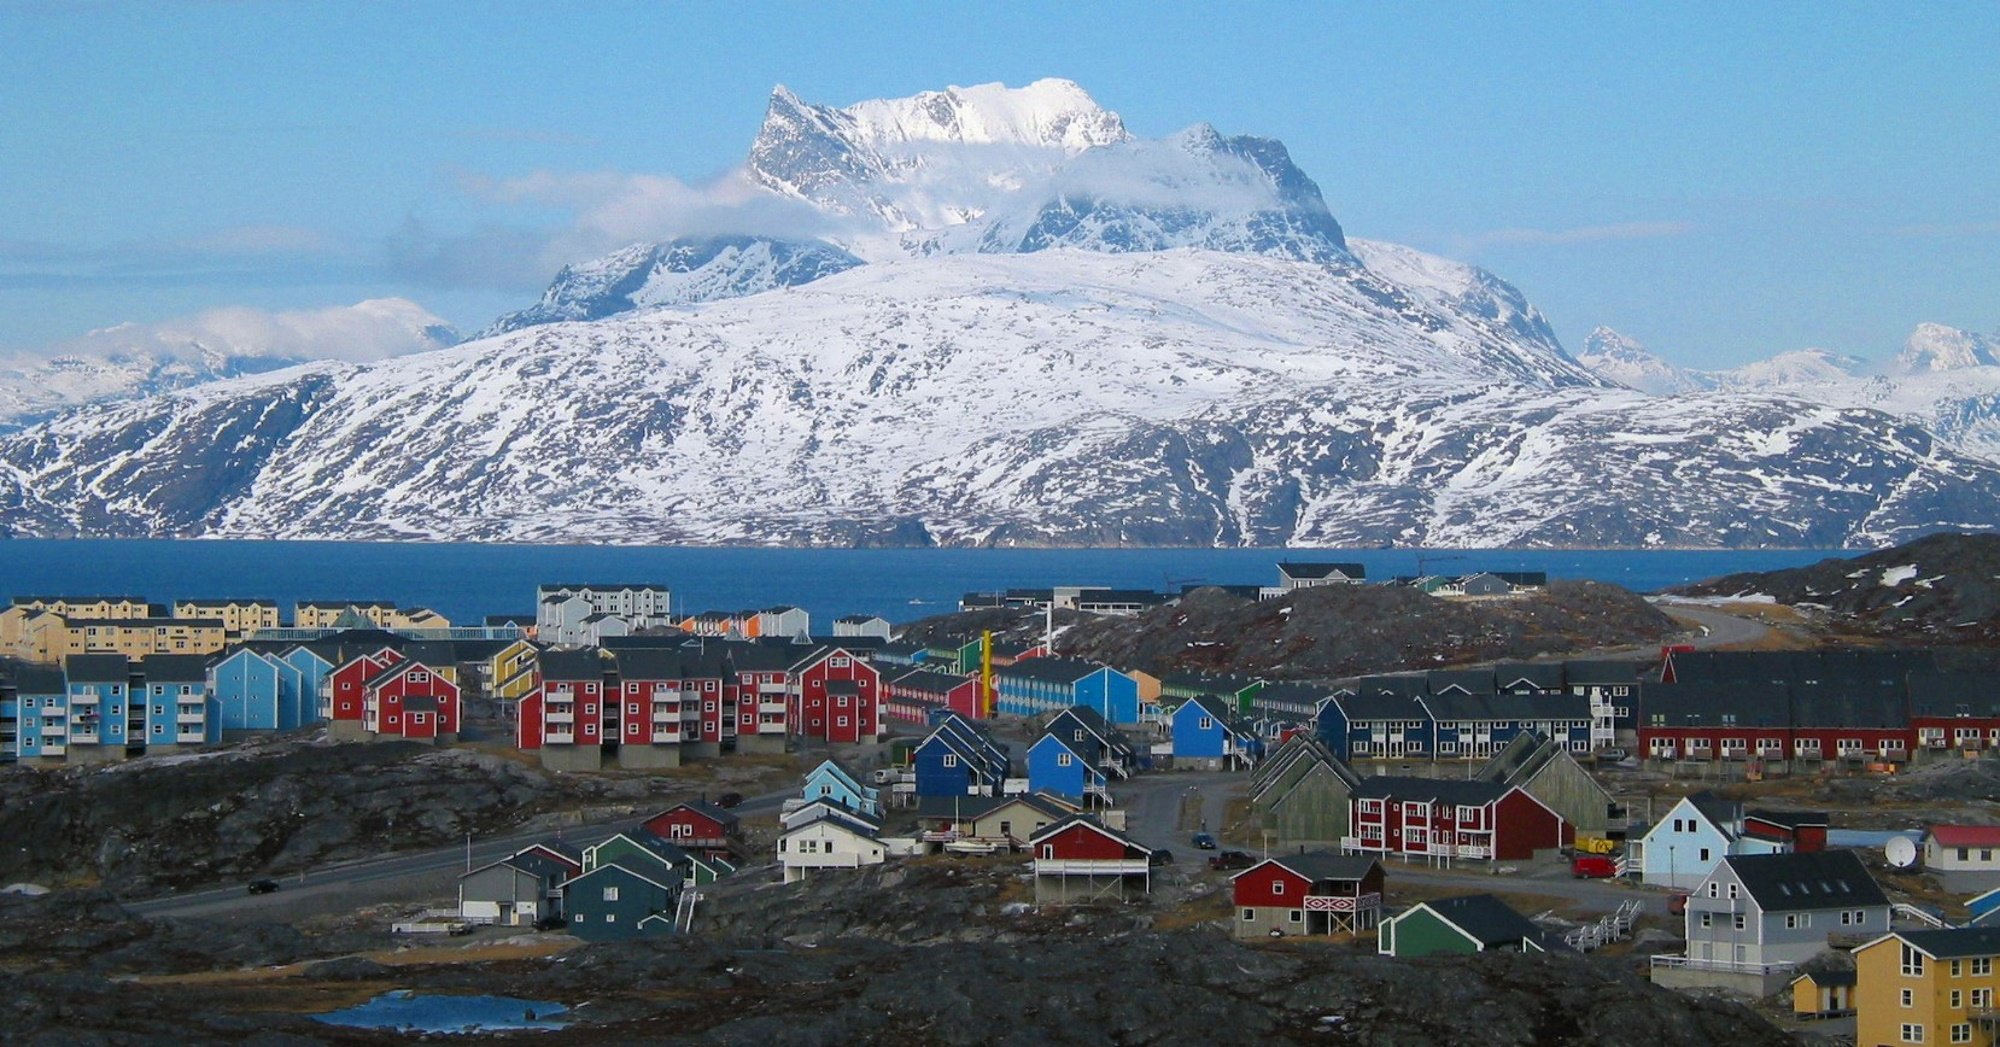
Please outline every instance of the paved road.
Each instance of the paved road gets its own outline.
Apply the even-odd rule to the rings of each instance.
[[[280,891],[265,895],[249,895],[241,884],[176,893],[127,903],[127,909],[143,915],[263,920],[293,918],[312,912],[348,910],[367,904],[408,903],[455,893],[456,877],[468,867],[468,850],[464,844],[452,847],[385,855],[342,863],[283,878]],[[506,857],[534,842],[558,838],[579,848],[601,842],[635,821],[627,815],[558,829],[537,829],[472,840],[469,863],[475,868]],[[775,811],[795,789],[752,797],[736,808],[740,816]]]
[[[1163,772],[1146,774],[1112,786],[1112,794],[1126,814],[1126,832],[1140,843],[1153,848],[1168,847],[1182,861],[1195,853],[1190,840],[1191,834],[1204,821],[1210,831],[1221,831],[1228,799],[1246,788],[1249,776],[1243,772]],[[1200,794],[1200,812],[1189,826],[1182,826],[1182,809],[1190,792]]]
[[[1769,626],[1757,620],[1727,613],[1712,607],[1691,605],[1662,600],[1657,605],[1660,609],[1676,617],[1693,621],[1701,627],[1702,633],[1689,640],[1697,648],[1709,648],[1757,642],[1772,631]]]
[[[1506,875],[1486,871],[1476,864],[1441,871],[1418,863],[1405,863],[1393,858],[1384,861],[1392,898],[1397,882],[1419,882],[1486,892],[1546,895],[1573,902],[1589,911],[1610,913],[1626,901],[1640,899],[1644,913],[1667,917],[1670,894],[1665,891],[1643,888],[1609,880],[1575,878],[1562,869],[1538,868],[1524,875]]]

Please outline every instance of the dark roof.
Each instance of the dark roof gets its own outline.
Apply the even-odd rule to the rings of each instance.
[[[1097,663],[1062,657],[1041,657],[1016,662],[1009,666],[996,668],[996,674],[1019,678],[1039,679],[1068,684],[1081,680],[1106,667]]]
[[[1307,562],[1281,561],[1278,565],[1280,572],[1285,576],[1296,579],[1322,579],[1330,576],[1337,571],[1350,578],[1364,578],[1366,574],[1365,566],[1359,563],[1343,562]]]
[[[1398,695],[1378,693],[1358,693],[1335,696],[1334,701],[1343,715],[1350,721],[1401,720],[1427,717],[1428,713],[1417,701],[1415,695]]]
[[[66,677],[63,669],[55,666],[23,663],[13,671],[13,679],[17,693],[32,695],[62,695],[66,688]]]
[[[485,615],[482,623],[487,626],[516,625],[532,627],[537,624],[537,616],[530,614],[526,615],[514,614],[504,614],[500,615]]]
[[[1908,943],[1935,958],[1958,958],[2000,956],[2000,928],[1978,927],[1966,927],[1949,929],[1896,932]]]
[[[875,621],[887,621],[878,615],[860,614],[853,614],[837,618],[836,622],[842,624],[860,624]]]
[[[1492,571],[1487,573],[1514,586],[1523,586],[1540,587],[1547,585],[1547,574],[1543,571]]]
[[[1399,801],[1425,801],[1470,806],[1481,806],[1499,799],[1510,791],[1510,786],[1480,780],[1438,779],[1413,776],[1373,776],[1361,778],[1352,795],[1363,798],[1392,798]]]
[[[72,682],[109,682],[128,683],[131,673],[131,664],[124,655],[112,654],[82,654],[68,656],[64,663],[64,671],[68,680]]]
[[[1938,670],[1934,652],[1926,649],[1888,650],[1839,649],[1822,651],[1698,651],[1673,654],[1671,663],[1678,683],[1711,682],[1815,683],[1862,682],[1896,685],[1915,674],[1935,674]]]
[[[1793,980],[1797,981],[1803,978],[1809,978],[1817,985],[1824,987],[1839,986],[1854,986],[1857,981],[1856,971],[1852,969],[1839,970],[1823,969],[1803,973]]]
[[[1305,853],[1273,856],[1271,860],[1312,881],[1358,881],[1365,877],[1371,868],[1380,863],[1372,856],[1342,854],[1330,851],[1313,851]]]
[[[573,651],[543,651],[538,654],[538,664],[541,676],[546,680],[600,680],[609,664],[594,647]]]
[[[663,815],[684,807],[714,821],[728,829],[736,827],[740,821],[737,815],[708,801],[704,798],[678,802],[659,813]]]
[[[1487,947],[1499,946],[1525,940],[1541,942],[1543,938],[1542,929],[1491,894],[1478,894],[1438,899],[1422,903],[1439,916]]]
[[[1143,854],[1151,855],[1152,849],[1140,844],[1121,831],[1107,826],[1095,814],[1077,813],[1063,818],[1035,832],[1031,838],[1031,842],[1039,842],[1079,824],[1087,826],[1123,844],[1129,852],[1135,850]]]
[[[956,688],[975,681],[974,677],[953,675],[920,668],[916,668],[893,678],[890,682],[897,686],[914,689],[930,693],[944,694]]]
[[[1565,680],[1565,666],[1560,662],[1503,662],[1494,666],[1492,674],[1496,687],[1504,689],[1525,682],[1530,688],[1545,691],[1561,690]]]
[[[1727,856],[1724,860],[1735,872],[1748,892],[1766,912],[1889,905],[1887,898],[1862,864],[1856,852],[1849,850]]]
[[[1496,688],[1494,673],[1490,670],[1432,670],[1424,674],[1424,683],[1431,695],[1441,694],[1452,688],[1457,688],[1471,695],[1493,694]]]
[[[569,867],[546,854],[530,850],[526,850],[515,853],[502,861],[506,864],[538,877],[551,880],[558,880],[568,875]]]
[[[1787,687],[1765,683],[1683,683],[1672,684],[1645,684],[1640,690],[1638,724],[1642,726],[1698,728],[1743,727],[1786,727],[1790,722],[1789,697]]]
[[[1758,820],[1792,829],[1809,826],[1824,827],[1829,826],[1829,815],[1823,811],[1807,811],[1764,809],[1750,809],[1745,812],[1745,818]]]
[[[206,681],[209,658],[205,655],[152,654],[144,656],[139,663],[139,669],[148,683],[159,682],[193,683]]]
[[[1639,668],[1637,662],[1612,660],[1573,660],[1562,663],[1566,682],[1571,685],[1608,684],[1632,684],[1638,682]]]
[[[1714,825],[1728,832],[1733,832],[1733,826],[1742,816],[1742,805],[1735,801],[1726,799],[1708,790],[1703,790],[1685,797],[1688,801]]]
[[[1983,673],[1913,674],[1908,681],[1911,716],[1939,718],[1968,717],[2000,717],[2000,674]]]
[[[1870,680],[1795,683],[1789,689],[1792,706],[1792,724],[1796,727],[1814,727],[1899,728],[1907,725],[1907,715],[1902,684],[1882,683]]]

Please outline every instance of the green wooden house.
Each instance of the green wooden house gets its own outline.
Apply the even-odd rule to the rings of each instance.
[[[1417,903],[1396,916],[1384,920],[1378,931],[1378,952],[1401,959],[1440,954],[1467,954],[1486,951],[1547,952],[1552,941],[1540,928],[1492,895],[1480,894]]]

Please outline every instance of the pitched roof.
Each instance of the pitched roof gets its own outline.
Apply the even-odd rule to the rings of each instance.
[[[149,683],[158,682],[205,682],[209,657],[205,655],[152,654],[144,656],[139,663],[140,671]]]
[[[1337,571],[1345,576],[1358,579],[1366,577],[1366,567],[1360,563],[1344,562],[1307,562],[1281,561],[1278,565],[1279,570],[1283,576],[1301,580],[1314,580],[1328,578]]]
[[[81,654],[68,656],[64,662],[64,671],[70,682],[105,682],[128,683],[131,673],[130,661],[122,654]]]
[[[1932,957],[1939,959],[2000,956],[2000,928],[1971,927],[1933,930],[1895,932],[1904,940]]]
[[[1849,850],[1726,856],[1724,860],[1763,910],[1771,912],[1889,905],[1887,898],[1862,864],[1857,854]]]
[[[1562,663],[1565,681],[1570,685],[1605,685],[1634,684],[1638,682],[1639,672],[1638,664],[1633,661],[1611,660],[1573,660]]]
[[[695,813],[715,821],[727,830],[736,827],[740,822],[738,816],[732,812],[709,802],[704,797],[677,803],[652,816],[656,818],[682,808],[686,808]]]
[[[1153,850],[1138,843],[1124,833],[1105,825],[1093,814],[1077,813],[1072,814],[1037,831],[1030,838],[1030,843],[1035,844],[1079,825],[1123,844],[1129,850],[1136,850],[1149,856]]]
[[[1101,664],[1075,659],[1060,657],[1039,657],[1015,662],[1009,666],[995,668],[995,674],[1010,677],[1043,680],[1063,684],[1072,684],[1105,669]]]
[[[541,676],[546,680],[601,680],[605,670],[610,664],[595,647],[572,651],[543,651],[538,654],[538,666]]]
[[[1497,801],[1511,791],[1511,786],[1476,780],[1438,779],[1410,776],[1373,776],[1361,778],[1352,795],[1361,798],[1392,798],[1399,801],[1422,801],[1468,806],[1480,806]]]
[[[2000,674],[1986,673],[1914,674],[1907,680],[1911,716],[1948,718],[1963,717],[2000,717]]]
[[[1543,933],[1538,926],[1491,894],[1477,894],[1431,900],[1419,904],[1489,948],[1524,940],[1543,942]],[[1418,907],[1413,905],[1404,915]]]
[[[1377,858],[1365,855],[1351,855],[1322,850],[1301,853],[1271,856],[1267,861],[1280,865],[1312,882],[1331,881],[1358,881],[1364,878],[1371,869],[1380,864]],[[1251,870],[1245,870],[1234,875],[1241,876]]]
[[[824,804],[821,810],[810,817],[782,829],[781,834],[788,836],[822,824],[832,825],[854,834],[870,839],[879,839],[880,825],[872,823],[861,816],[848,812],[838,804]]]
[[[1763,808],[1745,810],[1745,820],[1754,819],[1791,829],[1809,826],[1826,827],[1829,823],[1828,813],[1821,811],[1784,810]]]
[[[2000,827],[1963,825],[1934,825],[1929,830],[1929,835],[1944,847],[2000,847]]]

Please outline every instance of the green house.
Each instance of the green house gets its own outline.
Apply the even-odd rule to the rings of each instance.
[[[675,916],[682,887],[676,882],[663,882],[619,863],[605,863],[564,883],[563,893],[569,933],[586,941],[616,941],[671,934],[675,932]]]
[[[584,849],[582,857],[583,872],[588,873],[602,865],[621,864],[631,871],[661,882],[677,886],[689,880],[700,882],[695,856],[679,846],[663,841],[642,829],[619,833],[598,844]]]
[[[1467,954],[1486,951],[1547,952],[1550,943],[1543,930],[1492,895],[1480,894],[1417,903],[1401,913],[1382,922],[1378,931],[1378,952],[1401,959],[1439,954]]]
[[[1215,696],[1224,699],[1238,715],[1249,715],[1253,701],[1265,686],[1264,681],[1239,674],[1216,674],[1189,672],[1179,672],[1162,676],[1160,701],[1163,709],[1177,708],[1184,701],[1198,697]]]

